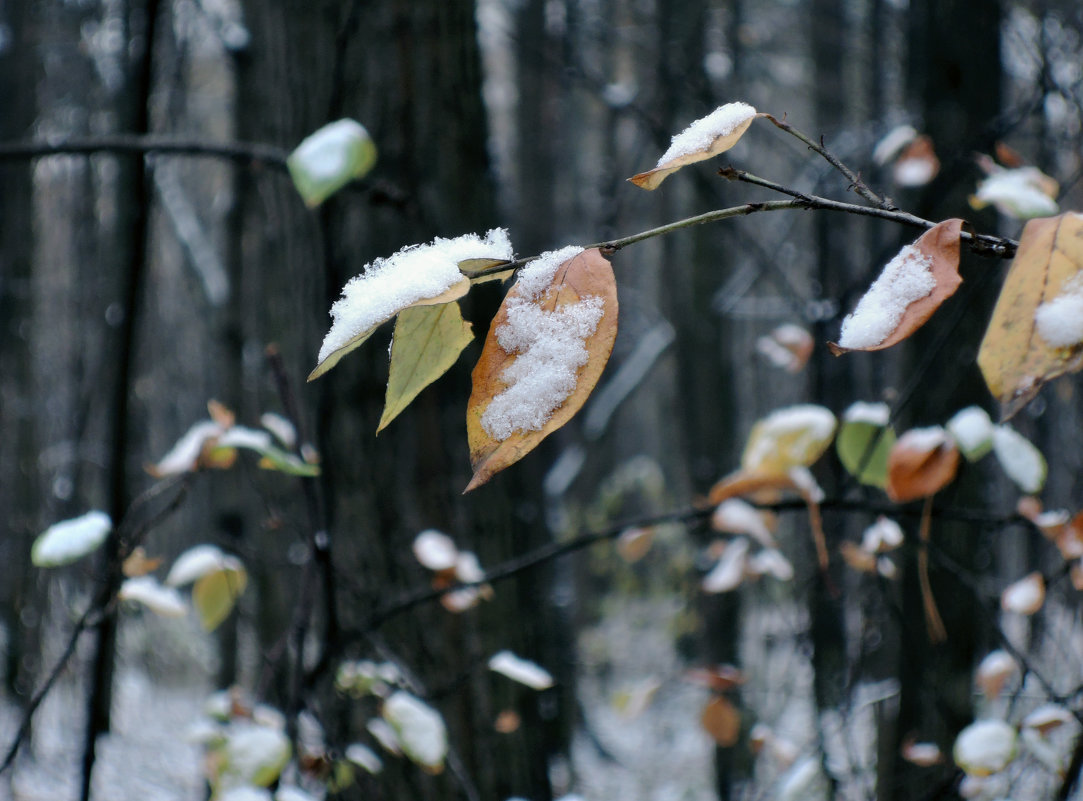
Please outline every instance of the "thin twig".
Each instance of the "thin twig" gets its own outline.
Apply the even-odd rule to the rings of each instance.
[[[824,147],[822,140],[819,144],[788,123],[767,113],[761,114],[777,127],[795,137],[821,156],[833,167],[846,177],[854,191],[878,208],[887,211],[897,211],[898,209],[890,200],[877,194],[868,187],[858,174],[854,173],[851,169]]]
[[[288,151],[272,145],[247,142],[226,142],[218,143],[195,139],[187,139],[158,135],[117,134],[112,135],[51,141],[10,142],[0,144],[0,161],[13,161],[65,155],[82,155],[87,156],[104,154],[165,155],[218,158],[252,166],[264,165],[281,172],[287,172]]]

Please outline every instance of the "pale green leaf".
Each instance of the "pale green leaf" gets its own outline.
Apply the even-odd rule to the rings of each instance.
[[[383,430],[426,387],[446,372],[456,361],[461,353],[473,339],[471,324],[463,319],[457,301],[435,306],[417,306],[403,310],[397,318],[391,352],[391,361],[384,409],[377,431]]]
[[[195,582],[192,592],[192,600],[203,628],[208,631],[212,631],[226,619],[233,608],[237,599],[243,592],[247,583],[247,575],[242,566],[231,569],[218,570],[204,575]]]
[[[314,208],[351,181],[361,177],[371,169],[376,160],[376,147],[366,129],[359,123],[350,119],[342,119],[324,126],[305,138],[287,159],[287,165],[295,186],[307,206]]]
[[[889,453],[896,441],[895,431],[891,427],[877,424],[866,419],[852,419],[848,420],[844,418],[836,439],[836,451],[842,464],[849,474],[862,484],[884,488],[887,482],[887,466]]]

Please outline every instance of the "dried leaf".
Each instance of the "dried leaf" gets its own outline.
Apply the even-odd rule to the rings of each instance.
[[[630,528],[621,533],[616,542],[616,551],[626,563],[632,564],[642,559],[648,553],[652,546],[655,532],[654,528]]]
[[[842,543],[840,547],[840,553],[845,563],[852,569],[866,573],[877,573],[877,558],[874,553],[868,551],[847,540]]]
[[[558,265],[547,288],[535,297],[523,298],[523,275],[506,297],[491,325],[481,356],[473,372],[473,388],[467,410],[467,430],[474,476],[465,490],[469,492],[524,456],[573,417],[593,391],[609,358],[616,335],[618,307],[616,285],[611,266],[597,248],[580,252]],[[573,389],[549,413],[545,421],[537,425],[517,425],[506,435],[503,428],[511,428],[505,416],[495,422],[486,413],[516,381],[507,380],[512,368],[524,369],[520,361],[537,359],[531,350],[509,352],[500,344],[504,327],[509,325],[509,313],[530,304],[556,325],[567,315],[574,315],[585,304],[602,312],[592,331],[580,344],[587,357],[575,371]],[[543,350],[548,343],[540,340],[531,346]]]
[[[1024,227],[1017,252],[1004,283],[978,355],[978,363],[989,389],[1001,405],[1001,419],[1008,419],[1034,398],[1045,383],[1061,375],[1081,369],[1083,361],[1083,299],[1080,286],[1083,277],[1083,214],[1066,213],[1057,217],[1033,220]],[[1046,322],[1040,325],[1043,314]],[[1078,340],[1070,341],[1077,334]]]
[[[680,134],[674,136],[670,147],[659,160],[655,168],[627,179],[644,190],[654,190],[671,174],[688,164],[707,159],[726,151],[733,147],[758,115],[753,107],[742,102],[724,104],[709,115],[694,122]]]
[[[502,734],[509,734],[514,732],[520,728],[522,720],[519,714],[512,709],[504,709],[498,715],[493,725],[494,730]]]
[[[1043,704],[1032,711],[1022,721],[1022,727],[1036,730],[1040,735],[1045,736],[1050,732],[1067,725],[1075,725],[1076,720],[1071,711],[1059,704]]]
[[[927,231],[913,243],[907,246],[888,264],[852,313],[844,320],[838,343],[829,343],[830,350],[836,355],[852,351],[872,351],[885,349],[906,339],[922,326],[948,297],[955,293],[962,280],[958,273],[960,253],[960,235],[964,221],[956,218],[943,221]]]
[[[141,546],[136,546],[126,558],[122,564],[122,572],[126,577],[131,578],[143,576],[157,569],[164,560],[160,557],[149,558],[145,549]]]
[[[991,204],[1002,214],[1017,219],[1026,219],[1046,217],[1057,214],[1059,207],[1055,199],[1060,189],[1056,181],[1036,168],[1028,166],[1011,169],[1003,169],[994,165],[989,176],[979,184],[975,195],[970,196],[969,201],[972,208],[979,210]]]
[[[946,431],[940,427],[930,427],[910,430],[900,437],[891,451],[888,460],[888,476],[886,492],[894,502],[901,503],[931,496],[953,480],[957,472],[960,459],[959,451]]]
[[[734,746],[739,738],[741,718],[740,713],[728,699],[722,696],[716,696],[709,701],[704,708],[701,717],[701,725],[711,736],[719,746],[726,748]]]
[[[759,338],[756,344],[757,352],[764,356],[772,365],[782,368],[791,373],[800,372],[806,365],[813,351],[814,342],[810,333],[804,327],[789,323],[778,326],[767,335]]]
[[[470,322],[463,320],[458,303],[411,307],[402,311],[396,321],[391,350],[389,376],[383,413],[376,433],[382,430],[427,386],[445,373],[457,360],[462,351],[474,338]]]
[[[746,534],[753,537],[765,548],[774,548],[776,544],[764,513],[742,500],[734,498],[722,502],[715,509],[711,517],[711,527],[717,532],[736,534]]]

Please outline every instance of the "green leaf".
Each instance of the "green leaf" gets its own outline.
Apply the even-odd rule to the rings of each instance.
[[[896,441],[894,429],[863,420],[844,421],[836,439],[836,450],[840,460],[847,472],[861,483],[882,489],[886,487],[888,455]],[[870,446],[873,448],[871,454],[867,453]],[[876,443],[872,445],[874,438]]]
[[[192,592],[193,603],[203,628],[211,632],[227,618],[238,598],[243,592],[247,582],[247,575],[243,567],[212,571],[195,581]]]
[[[259,464],[262,469],[276,470],[290,475],[304,477],[316,477],[320,475],[320,469],[319,465],[303,461],[295,455],[273,446],[258,450],[262,457]]]
[[[457,360],[460,354],[473,339],[471,324],[463,320],[457,301],[434,306],[416,306],[401,311],[396,322],[392,347],[390,368],[384,409],[377,431],[381,431],[426,387],[446,372]]]
[[[307,206],[314,208],[351,181],[361,177],[371,170],[376,160],[376,148],[366,129],[354,120],[342,119],[324,126],[305,138],[287,159],[287,165],[295,186]]]
[[[482,283],[495,280],[505,280],[513,274],[515,270],[504,270],[478,277],[477,274],[498,265],[508,263],[508,259],[486,258],[474,258],[463,260],[458,263],[459,270],[474,283]]]

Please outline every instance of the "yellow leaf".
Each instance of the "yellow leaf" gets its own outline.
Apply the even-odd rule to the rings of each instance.
[[[958,273],[960,253],[960,235],[964,221],[956,218],[943,221],[927,231],[912,244],[907,246],[887,265],[853,312],[844,320],[838,343],[827,343],[835,356],[852,351],[873,351],[887,348],[906,339],[922,326],[948,297],[955,293],[962,280]],[[910,301],[901,307],[900,299]]]
[[[627,179],[642,189],[655,190],[666,177],[687,164],[707,159],[726,151],[733,147],[758,115],[753,107],[742,102],[724,104],[709,115],[694,122],[680,134],[674,136],[670,147],[659,160],[655,168]]]
[[[381,431],[426,387],[442,375],[455,363],[462,351],[474,339],[470,323],[463,320],[458,303],[453,302],[434,306],[418,306],[407,309],[400,313],[396,322],[391,353],[390,368],[384,410],[376,432]]]
[[[467,410],[467,430],[474,475],[465,491],[476,488],[535,448],[545,437],[565,424],[579,410],[594,389],[609,358],[616,335],[618,307],[616,285],[611,266],[598,249],[577,252],[559,264],[546,286],[534,287],[541,273],[531,273],[529,264],[506,297],[490,327],[482,353],[473,373],[473,387]],[[517,396],[508,390],[528,387],[538,376],[531,366],[545,350],[552,350],[553,340],[546,338],[528,344],[517,331],[514,320],[524,316],[533,318],[552,333],[566,339],[566,330],[581,327],[580,312],[601,311],[592,332],[559,348],[561,359],[568,358],[577,347],[585,351],[585,359],[574,368],[575,360],[563,366],[563,371],[575,370],[570,392],[546,413],[544,404],[536,408],[533,421],[520,420],[520,410],[508,403]],[[543,380],[541,390],[552,389]],[[559,259],[563,250],[549,255]],[[546,392],[550,400],[560,395]],[[512,345],[510,353],[502,342]],[[538,259],[539,270],[545,260]]]
[[[979,350],[978,363],[989,389],[1001,404],[1002,419],[1010,418],[1032,399],[1046,382],[1067,373],[1083,368],[1083,341],[1071,342],[1047,323],[1044,327],[1039,324],[1042,315],[1059,304],[1071,312],[1074,300],[1076,314],[1068,314],[1068,328],[1080,325],[1083,294],[1083,214],[1066,213],[1056,217],[1032,220],[1024,228],[1017,252],[1000,293],[993,315]],[[1043,327],[1046,334],[1053,342],[1042,335]]]
[[[211,632],[227,618],[237,599],[244,591],[247,581],[246,571],[239,567],[234,569],[217,570],[206,574],[195,582],[192,592],[193,603],[203,628]]]
[[[357,334],[325,356],[309,375],[307,380],[311,381],[324,374],[337,364],[340,359],[364,343],[380,325],[389,320],[405,309],[396,309],[390,313],[383,316],[378,323]],[[470,288],[470,280],[464,276],[447,290],[431,298],[424,298],[416,301],[405,308],[409,308],[445,304],[459,299],[467,294]]]
[[[829,445],[834,434],[837,422],[835,416],[825,407],[810,404],[792,406],[779,409],[758,421],[753,427],[741,459],[741,471],[747,474],[784,475],[796,467],[806,467],[814,463]]]

